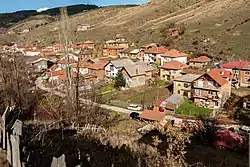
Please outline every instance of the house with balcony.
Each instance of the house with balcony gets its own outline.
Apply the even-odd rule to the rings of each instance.
[[[105,72],[106,77],[111,78],[112,78],[116,77],[119,71],[122,70],[123,67],[128,66],[135,65],[135,63],[130,59],[119,59],[115,60],[112,60],[110,61],[104,66]]]
[[[173,92],[174,94],[178,94],[184,96],[189,99],[192,98],[192,94],[193,86],[194,81],[199,78],[202,74],[199,75],[195,74],[185,74],[187,75],[183,75],[178,77],[173,80],[173,88],[174,86]]]
[[[175,49],[170,49],[172,50],[169,50],[163,54],[161,56],[161,62],[160,64],[162,65],[168,62],[176,60],[174,61],[178,61],[184,64],[188,63],[187,62],[187,58],[188,54],[181,52]]]
[[[223,69],[215,68],[206,73],[202,75],[194,81],[193,86],[193,92],[192,97],[194,101],[197,105],[212,109],[218,109],[222,108],[224,104],[231,95],[231,83],[232,79],[231,74],[226,74],[225,76],[225,70]]]
[[[240,87],[250,87],[250,62],[248,61],[232,61],[234,62],[225,63],[227,64],[222,64],[221,67],[222,67],[228,71],[230,71],[234,73],[234,82],[238,83]]]
[[[154,46],[144,51],[144,62],[151,63],[156,63],[160,64],[161,59],[161,55],[162,55],[169,50],[165,47],[163,46],[157,47],[159,46]]]
[[[171,61],[161,66],[160,67],[160,76],[161,80],[169,81],[173,81],[176,78],[181,76],[182,75],[182,71],[185,69],[189,68],[189,66],[178,61]]]

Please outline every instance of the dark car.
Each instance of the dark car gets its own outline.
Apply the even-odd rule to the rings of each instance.
[[[133,112],[130,114],[130,118],[138,120],[140,119],[140,114],[136,112]]]

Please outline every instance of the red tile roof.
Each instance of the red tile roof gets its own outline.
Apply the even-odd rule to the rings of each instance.
[[[63,80],[66,80],[66,72],[63,70],[60,70],[56,71],[46,72],[47,76],[52,77],[56,77],[56,76]],[[77,73],[76,72],[72,72],[73,77],[76,77],[77,75]]]
[[[166,47],[162,46],[159,47],[155,46],[153,47],[148,49],[144,51],[145,53],[154,54],[162,54],[168,51],[168,49]]]
[[[166,52],[161,56],[166,57],[172,57],[170,58],[184,57],[188,55],[188,54],[181,52],[175,49],[172,49]]]
[[[156,111],[150,110],[146,110],[142,112],[140,116],[141,118],[149,120],[158,121],[162,121],[164,119],[165,113],[163,112]]]
[[[170,69],[179,70],[187,68],[189,68],[189,66],[178,61],[171,61],[161,66],[160,67],[160,68],[165,69]]]
[[[211,60],[209,57],[205,56],[199,56],[201,57],[194,58],[189,60],[189,62],[196,62],[201,63],[210,62]]]
[[[72,64],[77,62],[73,59],[69,59],[69,62],[67,58],[60,60],[56,63],[61,64],[69,64],[67,63]]]
[[[213,68],[215,69],[213,69],[206,73],[208,76],[209,76],[216,82],[221,86],[222,86],[227,83],[229,82],[227,80],[223,78],[223,76],[225,73],[226,71],[226,75],[228,74],[225,69]]]
[[[204,72],[193,70],[195,69],[183,69],[182,74],[204,74]]]
[[[224,68],[229,69],[250,69],[250,62],[248,61],[234,61],[232,62],[231,62],[224,64],[220,65]]]

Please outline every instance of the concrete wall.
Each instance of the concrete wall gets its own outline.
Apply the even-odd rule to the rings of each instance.
[[[182,63],[185,64],[187,63],[187,57],[176,57],[178,58],[165,57],[161,56],[160,61],[161,59],[161,65],[168,63],[166,62],[174,61],[174,60]]]

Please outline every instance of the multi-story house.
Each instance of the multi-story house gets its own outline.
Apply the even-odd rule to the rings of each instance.
[[[159,47],[155,46],[153,47],[152,47],[144,51],[144,62],[153,63],[158,63],[160,64],[161,59],[161,55],[163,55],[166,51],[167,53],[168,49],[162,46]]]
[[[232,71],[234,74],[234,80],[239,83],[239,86],[242,87],[249,87],[250,85],[250,62],[248,61],[232,61],[234,62],[230,62],[222,65],[220,65],[224,68],[229,71]]]
[[[176,60],[174,61],[178,61],[184,64],[188,63],[187,62],[187,58],[188,54],[180,52],[180,51],[173,49],[170,50],[161,55],[161,65],[162,65],[168,62]]]
[[[169,81],[173,81],[176,78],[182,75],[182,70],[188,68],[189,68],[189,66],[178,61],[171,61],[161,66],[160,67],[160,78],[163,80]]]
[[[116,77],[119,71],[123,69],[122,68],[126,66],[135,65],[135,63],[130,59],[116,59],[118,60],[113,60],[108,62],[104,67],[106,76],[108,77],[112,77],[110,78]]]
[[[147,82],[148,81],[152,79],[152,75],[154,70],[155,70],[152,66],[146,63],[142,62],[142,63],[137,64],[123,67],[122,71],[121,71],[123,75],[126,80],[126,86],[129,87],[133,87],[142,86],[146,84]]]
[[[225,71],[227,70],[215,68],[206,73],[202,75],[194,81],[193,88],[193,99],[196,104],[207,108],[213,109],[217,109],[222,108],[224,104],[231,95],[231,83],[233,75],[232,73],[229,73]]]
[[[193,82],[203,74],[198,75],[196,74],[185,74],[187,75],[183,75],[174,79],[173,84],[173,88],[174,86],[173,92],[174,94],[178,94],[186,97],[189,99],[192,98]]]
[[[189,60],[189,63],[188,63],[190,67],[201,68],[203,68],[207,66],[211,61],[211,59],[206,56],[199,56],[201,57],[194,58]]]

